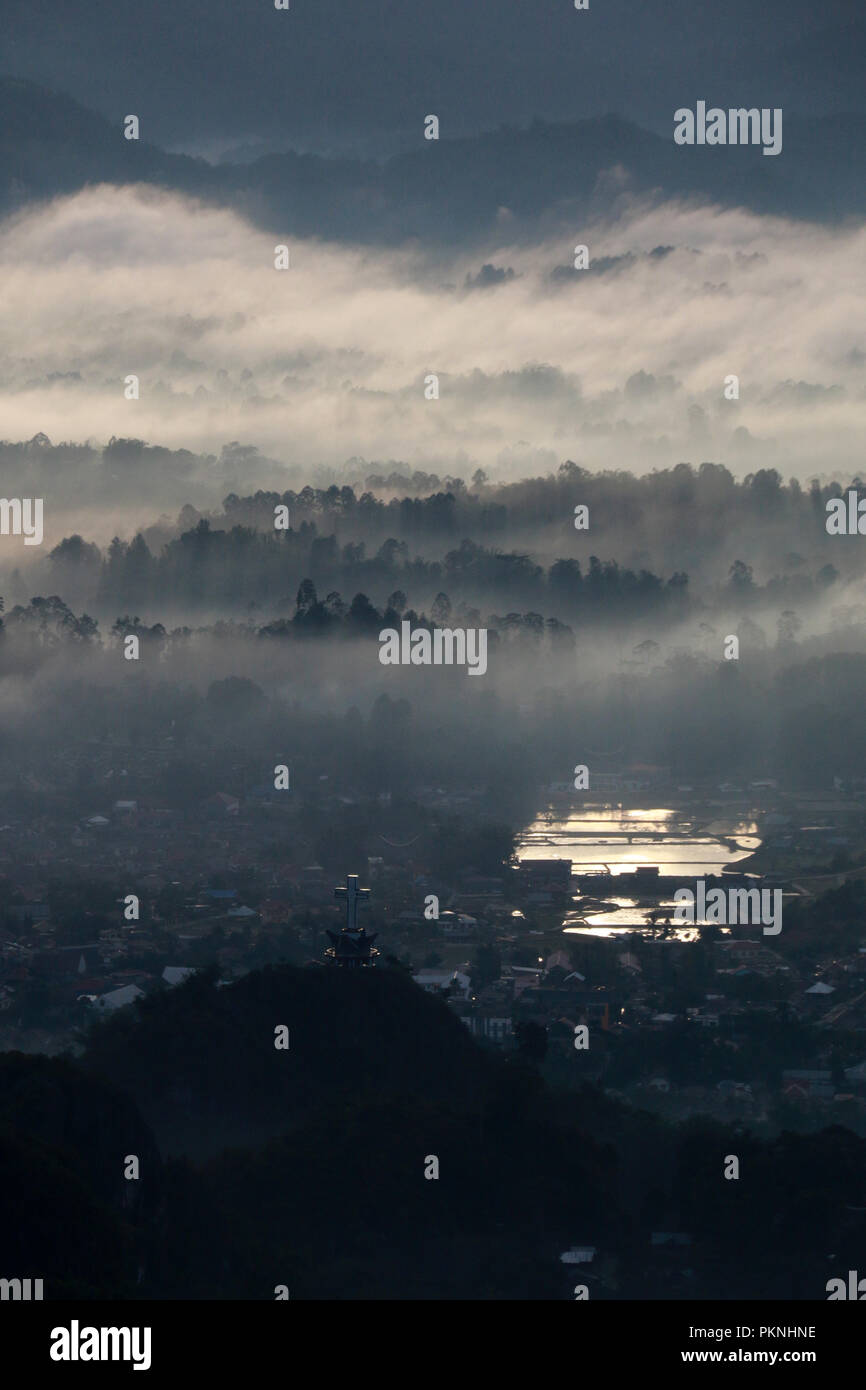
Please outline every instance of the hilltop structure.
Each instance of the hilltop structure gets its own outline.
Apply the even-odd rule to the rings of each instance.
[[[371,890],[359,887],[358,876],[349,874],[344,887],[336,887],[333,896],[346,899],[347,923],[340,933],[327,931],[332,944],[325,952],[328,963],[351,968],[374,966],[376,957],[379,953],[374,944],[377,933],[368,934],[364,928],[358,924],[358,911],[361,904],[369,900]]]

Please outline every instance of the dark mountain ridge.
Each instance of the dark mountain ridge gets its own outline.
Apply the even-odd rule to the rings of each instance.
[[[92,184],[148,183],[234,208],[271,233],[396,244],[415,237],[431,244],[476,243],[495,235],[518,239],[534,236],[567,219],[579,229],[581,219],[615,210],[623,194],[657,198],[692,198],[761,212],[825,221],[866,213],[866,116],[828,117],[821,120],[785,119],[782,153],[768,159],[759,147],[682,147],[613,114],[567,124],[536,121],[524,129],[505,127],[475,137],[427,142],[419,135],[419,148],[377,161],[293,153],[269,154],[250,163],[219,163],[168,152],[146,141],[125,140],[122,117],[114,124],[62,94],[19,79],[0,78],[0,212],[8,213],[32,201],[70,193]]]

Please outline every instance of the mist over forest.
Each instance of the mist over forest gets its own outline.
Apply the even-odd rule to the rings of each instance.
[[[864,557],[854,538],[827,534],[827,503],[848,485],[803,486],[762,469],[738,483],[723,466],[683,464],[638,478],[622,473],[593,474],[567,461],[555,473],[511,484],[381,469],[350,485],[227,495],[220,506],[202,512],[188,503],[131,536],[101,545],[75,532],[32,560],[19,540],[20,564],[4,569],[0,692],[7,769],[21,778],[50,747],[101,737],[170,745],[178,769],[200,757],[206,767],[193,782],[167,771],[163,795],[213,794],[227,778],[229,750],[253,781],[261,781],[276,749],[292,759],[298,794],[313,795],[319,778],[362,795],[405,794],[417,783],[482,787],[492,806],[506,788],[518,814],[529,813],[539,785],[564,778],[596,749],[617,748],[628,761],[670,767],[679,778],[783,769],[793,785],[825,784],[866,747],[858,710],[866,674],[866,625],[862,617]],[[207,468],[207,460],[120,439],[99,453],[37,440],[4,448],[23,491],[52,493],[70,466],[118,480],[119,493],[147,476]],[[475,680],[463,668],[382,666],[379,634],[404,622],[427,628],[486,628],[488,670]],[[133,633],[141,639],[141,662],[123,660],[123,639]],[[738,662],[723,658],[729,634],[740,641]],[[87,777],[79,770],[76,797],[83,797]],[[580,506],[589,529],[574,528]],[[274,529],[281,510],[289,529]]]

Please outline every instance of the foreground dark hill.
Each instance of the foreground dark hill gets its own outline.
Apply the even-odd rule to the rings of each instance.
[[[228,1226],[225,1280],[238,1296],[269,1297],[281,1281],[301,1297],[557,1297],[562,1285],[557,1253],[584,1232],[605,1243],[622,1240],[616,1155],[609,1144],[597,1142],[580,1123],[580,1103],[559,1114],[531,1068],[478,1049],[460,1022],[397,969],[355,973],[279,966],[253,973],[225,988],[203,975],[116,1016],[95,1029],[82,1064],[95,1082],[124,1085],[134,1096],[164,1149],[197,1158],[193,1204],[220,1211]],[[148,1274],[178,1297],[211,1277],[193,1266],[179,1283],[176,1265],[156,1255]],[[289,1029],[289,1051],[274,1048],[274,1029],[284,1023]],[[440,1161],[438,1180],[423,1176],[431,1155]],[[186,1162],[173,1165],[173,1182],[191,1171]]]
[[[501,1063],[478,1049],[459,1020],[398,970],[380,969],[362,973],[282,966],[252,972],[230,986],[218,986],[210,974],[199,974],[180,986],[119,1012],[93,1029],[83,1062],[89,1072],[134,1094],[163,1151],[205,1157],[232,1143],[244,1143],[290,1132],[321,1106],[338,1107],[367,1098],[445,1102],[457,1109],[477,1108],[500,1082]],[[275,1048],[275,1029],[282,1025],[289,1029],[289,1050]]]
[[[508,209],[508,239],[533,236],[553,224],[611,210],[623,191],[660,197],[691,197],[766,212],[823,220],[866,214],[866,117],[856,115],[811,121],[785,117],[782,153],[766,158],[760,148],[682,147],[614,115],[558,125],[539,121],[524,129],[504,128],[475,137],[426,142],[419,127],[418,148],[381,162],[288,153],[268,155],[250,163],[212,165],[201,159],[169,153],[148,142],[146,124],[139,142],[124,139],[122,113],[114,124],[64,95],[16,78],[0,78],[0,212],[8,212],[33,200],[73,192],[89,184],[147,182],[236,208],[264,229],[283,235],[312,235],[363,242],[471,243],[503,235],[501,209]]]
[[[588,1276],[593,1298],[824,1298],[826,1280],[857,1267],[866,1237],[866,1143],[841,1127],[759,1143],[747,1133],[699,1118],[676,1128],[610,1100],[590,1087],[551,1091],[523,1056],[481,1051],[442,1003],[426,996],[397,968],[363,974],[279,965],[222,988],[204,974],[98,1024],[80,1061],[0,1054],[0,1278],[44,1278],[46,1297],[272,1300],[277,1285],[287,1285],[293,1299],[569,1299],[575,1282]],[[587,1275],[561,1265],[558,1255],[571,1244],[596,1245],[599,1257]],[[685,1232],[692,1238],[685,1260],[652,1246],[651,1233]],[[273,1048],[274,1028],[284,1022],[291,1032],[288,1052]],[[724,1181],[724,1165],[732,1153],[741,1159],[740,1180]],[[127,1182],[123,1168],[132,1153],[139,1158],[140,1177]],[[424,1177],[435,1155],[440,1175]]]

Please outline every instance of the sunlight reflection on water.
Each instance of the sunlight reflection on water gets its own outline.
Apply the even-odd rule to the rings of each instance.
[[[517,859],[550,859],[571,857],[575,872],[608,868],[612,874],[629,873],[641,867],[658,866],[662,875],[680,873],[693,877],[721,872],[722,867],[741,861],[761,845],[753,820],[735,817],[697,824],[686,815],[669,808],[635,809],[598,805],[562,813],[551,810],[539,816],[518,837]]]
[[[574,873],[608,870],[613,875],[634,873],[639,868],[657,866],[662,877],[680,875],[687,880],[719,873],[747,857],[761,845],[754,820],[738,816],[699,820],[670,808],[633,808],[598,804],[563,812],[552,807],[528,826],[518,838],[517,859],[571,859]],[[566,933],[609,936],[630,930],[649,931],[679,940],[696,940],[698,933],[695,926],[670,926],[675,906],[670,895],[649,902],[633,897],[606,896],[574,898],[584,906],[567,911],[562,924]]]

